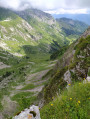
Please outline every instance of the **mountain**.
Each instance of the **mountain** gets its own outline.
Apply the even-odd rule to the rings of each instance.
[[[90,14],[57,14],[59,15],[55,14],[51,16],[55,17],[53,18],[62,18],[63,17],[75,20],[78,20],[83,22],[89,25],[90,25]]]
[[[58,22],[60,27],[65,34],[63,35],[66,35],[66,39],[71,42],[70,43],[70,45],[73,41],[77,40],[75,39],[80,37],[79,36],[88,28],[88,25],[84,23],[79,21],[66,18],[59,18],[61,19],[56,19],[57,23]]]
[[[23,56],[27,54],[27,53],[30,54],[37,52],[49,52],[53,47],[54,44],[55,46],[55,42],[60,45],[58,46],[60,47],[67,43],[67,41],[64,37],[61,30],[56,22],[50,15],[40,11],[34,10],[28,10],[20,12],[16,12],[19,14],[17,16],[13,11],[7,10],[9,9],[4,9],[4,11],[1,7],[0,22],[0,43],[1,41],[0,46],[9,52],[13,53],[13,55],[19,56]],[[27,48],[29,52],[26,53],[26,52]],[[24,15],[24,17],[26,18],[22,19]],[[15,18],[13,17],[14,15],[15,17]],[[3,19],[2,17],[3,15]]]
[[[8,18],[15,19],[17,18],[17,15],[12,12],[11,10],[2,8],[0,6],[0,21],[6,20]],[[8,20],[9,20],[10,19],[8,19]]]
[[[59,24],[60,27],[64,33],[64,36],[66,36],[66,39],[69,40],[70,38],[70,44],[74,42],[76,39],[77,37],[77,40],[80,36],[85,30],[86,29],[88,28],[88,25],[84,23],[79,21],[66,18],[59,18],[61,19],[56,19],[56,20]],[[52,56],[51,54],[50,59],[55,59],[60,56],[66,51],[68,47],[66,46],[63,47],[58,49],[56,52],[52,53]]]
[[[81,35],[88,27],[88,25],[84,23],[79,21],[66,18],[59,18],[61,19],[56,19],[56,20],[59,24],[62,29],[66,34],[67,36],[70,35]]]
[[[0,47],[4,48],[6,50],[16,56],[22,57],[20,56],[30,55],[41,52],[42,53],[52,53],[56,51],[61,47],[68,45],[74,41],[77,37],[79,33],[75,32],[75,34],[71,33],[73,34],[70,36],[66,36],[65,34],[66,30],[65,29],[63,30],[57,21],[49,14],[48,14],[36,9],[29,9],[22,11],[12,11],[8,9],[0,8],[0,43]],[[82,23],[84,31],[86,29],[85,24]],[[83,32],[82,27],[80,27],[81,32]],[[79,27],[79,22],[78,25]]]

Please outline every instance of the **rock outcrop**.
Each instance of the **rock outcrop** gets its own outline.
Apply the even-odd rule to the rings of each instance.
[[[40,116],[39,107],[34,105],[33,105],[28,109],[26,109],[23,111],[18,115],[12,118],[15,119],[41,119]]]

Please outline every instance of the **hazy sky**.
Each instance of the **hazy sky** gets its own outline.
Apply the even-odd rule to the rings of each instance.
[[[84,13],[85,14],[89,12],[90,10],[90,0],[0,0],[0,5],[1,7],[10,8],[16,10],[21,10],[32,7],[35,8],[40,9],[44,11],[46,11],[53,14],[55,13],[57,14],[61,13],[60,14],[68,13],[72,13],[72,14],[76,13],[76,14],[80,13]]]

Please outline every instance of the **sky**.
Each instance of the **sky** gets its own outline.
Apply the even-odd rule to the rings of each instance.
[[[90,12],[90,0],[0,0],[0,7],[8,8],[16,10],[23,10],[29,8],[36,8],[51,14],[89,14]]]

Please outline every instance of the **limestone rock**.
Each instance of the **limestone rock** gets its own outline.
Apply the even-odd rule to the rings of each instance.
[[[34,105],[33,105],[28,109],[26,109],[23,111],[18,115],[12,118],[15,119],[41,119],[40,116],[39,107]]]

